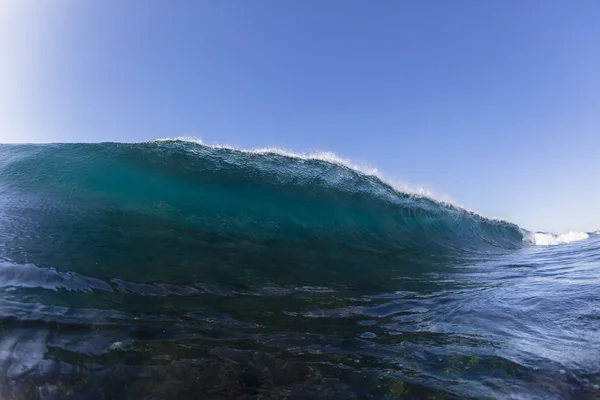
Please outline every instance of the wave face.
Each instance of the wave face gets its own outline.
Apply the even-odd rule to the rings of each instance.
[[[362,172],[331,154],[308,156],[274,150],[243,151],[178,140],[165,140],[136,144],[0,145],[0,323],[3,328],[0,349],[0,398],[34,393],[40,398],[194,398],[191,392],[211,398],[298,397],[352,398],[501,397],[518,393],[546,398],[586,392],[598,367],[588,358],[600,354],[573,348],[567,357],[551,351],[558,346],[574,346],[569,333],[522,314],[521,301],[534,315],[570,314],[559,301],[552,311],[532,299],[545,290],[530,274],[548,278],[560,274],[583,276],[579,290],[561,300],[588,306],[589,313],[576,320],[580,330],[588,329],[585,318],[597,319],[600,312],[591,298],[590,266],[597,262],[597,238],[591,236],[576,249],[554,246],[551,250],[530,245],[564,243],[583,237],[530,233],[509,222],[488,219],[462,208],[398,190],[370,172]],[[533,339],[537,323],[556,341],[551,346]],[[575,269],[558,273],[545,250]],[[567,370],[573,380],[557,386],[556,381]],[[582,340],[588,347],[599,344],[598,335]],[[573,267],[584,253],[587,267]],[[524,292],[509,294],[517,286]]]
[[[111,211],[159,219],[217,235],[247,235],[253,238],[297,241],[319,239],[332,244],[351,246],[358,245],[378,251],[446,253],[518,247],[523,238],[521,230],[513,224],[486,219],[466,210],[437,202],[431,199],[400,192],[374,176],[370,176],[338,163],[338,159],[309,158],[272,152],[262,153],[213,148],[192,142],[178,141],[160,141],[140,144],[82,144],[11,147],[12,161],[2,169],[2,183],[18,193],[41,195],[44,206],[58,210],[62,207],[77,207],[72,212]]]

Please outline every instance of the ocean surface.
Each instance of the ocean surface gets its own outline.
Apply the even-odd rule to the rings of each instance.
[[[164,140],[137,144],[0,145],[0,399],[313,399],[600,399],[600,235],[593,233],[554,234],[529,232],[509,222],[487,219],[466,209],[398,190],[377,177],[329,154],[303,155],[271,150],[244,151],[181,140]]]

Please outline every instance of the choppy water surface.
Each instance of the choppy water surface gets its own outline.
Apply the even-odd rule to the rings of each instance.
[[[287,398],[434,398],[600,399],[600,236],[580,233],[571,244],[563,237],[529,233],[510,223],[489,220],[458,208],[399,192],[378,179],[323,157],[302,157],[269,152],[243,152],[178,141],[139,144],[0,146],[0,398],[40,399]]]

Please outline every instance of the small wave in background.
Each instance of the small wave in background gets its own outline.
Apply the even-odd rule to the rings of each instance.
[[[584,232],[567,232],[569,233],[557,235],[550,233],[527,233],[527,240],[534,244],[539,245],[553,245],[569,243],[575,242],[587,239],[589,238],[589,234]]]

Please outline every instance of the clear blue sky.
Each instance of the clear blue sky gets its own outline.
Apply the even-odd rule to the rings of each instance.
[[[507,218],[531,230],[600,230],[600,1],[508,0],[504,1],[228,0],[200,1],[105,0],[99,1],[59,0],[44,2],[32,0],[5,0],[0,3],[0,142],[99,141],[143,141],[163,137],[196,136],[208,143],[225,143],[244,148],[275,146],[302,152],[324,150],[378,167],[385,175],[442,193],[483,214]]]

